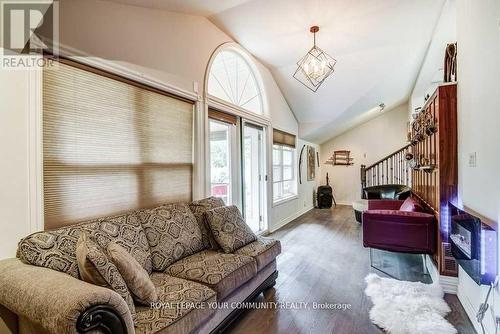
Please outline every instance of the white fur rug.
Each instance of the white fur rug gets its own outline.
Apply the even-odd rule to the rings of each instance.
[[[444,293],[438,284],[426,284],[418,282],[399,281],[394,279],[386,278],[382,278],[375,274],[369,274],[365,279],[367,286],[365,292],[367,296],[371,297],[374,306],[370,311],[370,318],[372,322],[390,334],[457,334],[456,329],[443,317],[450,312],[450,308],[443,298]]]

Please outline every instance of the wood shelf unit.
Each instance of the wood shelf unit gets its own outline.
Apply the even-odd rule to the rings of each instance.
[[[412,121],[412,143],[411,150],[421,167],[412,171],[412,185],[414,194],[430,208],[435,213],[438,224],[437,252],[434,257],[441,274],[449,276],[457,276],[458,272],[457,263],[451,254],[449,239],[450,224],[449,222],[448,203],[456,200],[457,194],[458,172],[457,149],[457,84],[446,84],[438,87],[434,93],[426,102],[416,120]],[[424,168],[430,166],[434,168]]]

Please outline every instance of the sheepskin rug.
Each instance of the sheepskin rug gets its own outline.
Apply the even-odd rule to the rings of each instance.
[[[374,305],[370,312],[370,318],[374,324],[391,334],[457,334],[456,329],[443,317],[450,312],[450,308],[443,298],[444,294],[439,284],[427,284],[416,282],[401,281],[388,278],[382,278],[375,274],[369,274],[365,279],[367,286],[365,293],[371,298]]]

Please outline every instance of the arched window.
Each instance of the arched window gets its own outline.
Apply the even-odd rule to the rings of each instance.
[[[259,114],[263,114],[263,107],[261,90],[256,79],[254,72],[247,61],[237,50],[225,49],[217,53],[212,63],[209,74],[208,83],[208,94],[215,97],[252,112]]]

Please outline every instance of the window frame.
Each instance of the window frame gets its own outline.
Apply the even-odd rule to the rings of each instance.
[[[248,59],[242,54],[242,52],[233,48],[226,48],[219,51],[215,56],[210,65],[208,76],[207,92],[209,96],[238,107],[248,112],[258,115],[264,115],[263,89],[256,71],[252,66]],[[236,76],[230,77],[230,69],[227,67],[226,62],[228,57],[233,57],[240,64],[246,67],[245,69],[248,71],[248,75],[242,88],[241,96],[238,98],[235,96],[229,96],[235,93],[232,89],[236,89],[237,95],[241,86],[232,87],[231,82],[238,83],[238,71],[236,72]],[[224,86],[219,79],[223,79],[214,73],[213,72],[215,60],[216,62],[221,56],[225,75],[228,79],[230,91],[226,91]],[[240,104],[239,98],[241,99],[246,88],[251,82],[252,83],[257,94],[246,100],[245,103]],[[254,110],[245,106],[251,101],[255,99],[258,101],[258,110]],[[215,92],[210,90],[216,88],[213,86],[218,86],[223,92],[223,96],[213,93]],[[210,85],[212,77],[215,81],[212,86],[211,83]],[[239,100],[237,102],[232,100],[237,99]]]
[[[273,144],[272,151],[272,174],[272,198],[273,206],[275,206],[289,201],[298,198],[297,170],[296,161],[296,148],[285,145],[279,144]],[[275,197],[275,184],[281,184],[282,189],[285,182],[291,182],[294,188],[293,193],[287,196],[282,196],[278,198]],[[284,165],[284,151],[289,151],[292,155],[291,159],[293,163],[290,165]],[[291,176],[292,174],[292,178],[288,179],[284,179],[284,170],[289,167],[292,169]],[[274,168],[280,168],[281,179],[277,181],[274,172]],[[279,151],[280,159],[279,163],[277,165],[274,158],[275,151]],[[283,190],[280,192],[283,193]]]
[[[235,175],[233,175],[233,161],[234,157],[233,146],[231,142],[235,135],[235,125],[231,123],[219,119],[208,117],[208,147],[209,145],[208,154],[209,158],[208,161],[209,179],[208,177],[209,189],[209,196],[215,196],[213,197],[223,198],[216,195],[212,194],[212,162],[211,137],[210,139],[211,131],[211,122],[216,123],[223,126],[227,126],[227,143],[228,165],[228,172],[229,184],[227,198],[227,203],[225,200],[225,205],[233,205],[234,200],[233,196],[234,188],[234,183]]]
[[[205,96],[209,106],[224,111],[233,112],[239,116],[249,120],[265,124],[270,126],[270,121],[268,100],[263,78],[253,56],[238,44],[234,42],[226,42],[218,46],[211,55],[205,74]],[[213,95],[209,91],[209,79],[213,64],[218,55],[224,51],[229,51],[233,52],[243,60],[249,68],[255,81],[257,87],[259,91],[259,97],[261,108],[261,112],[256,112],[237,105],[229,101]]]

